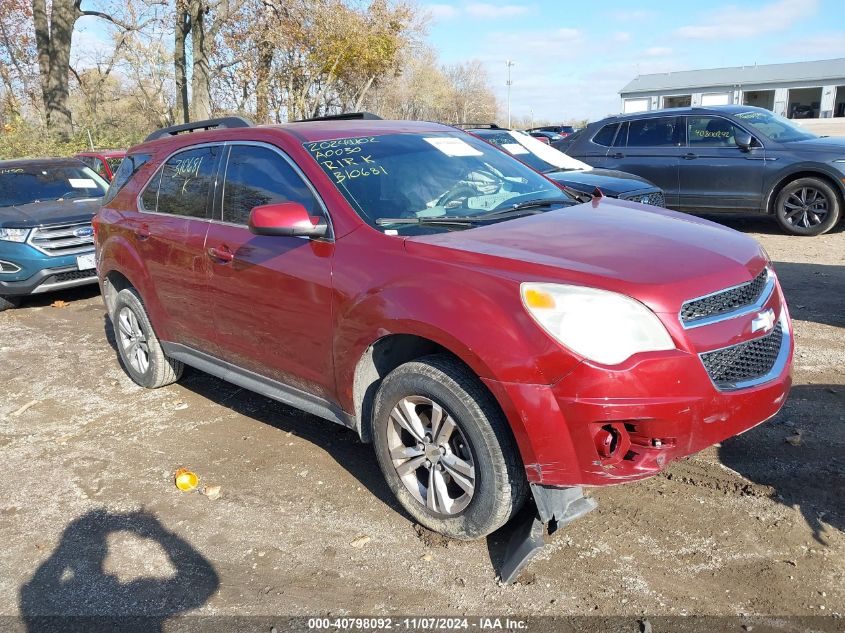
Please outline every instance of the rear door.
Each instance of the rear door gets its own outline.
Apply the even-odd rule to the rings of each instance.
[[[761,143],[755,141],[757,146],[747,152],[740,149],[735,142],[735,134],[742,129],[726,118],[716,115],[684,116],[687,132],[687,147],[679,163],[680,193],[680,204],[682,208],[694,211],[747,211],[760,209],[765,168],[765,151]]]
[[[681,117],[673,116],[663,116],[635,119],[624,122],[618,131],[612,146],[607,152],[606,168],[628,172],[645,178],[664,190],[667,207],[677,207],[679,200],[679,175],[678,164],[680,156],[685,152],[683,145],[683,122]]]
[[[216,169],[223,149],[221,145],[202,145],[182,150],[171,156],[153,177],[139,197],[139,213],[131,214],[128,218],[134,243],[145,264],[160,306],[167,316],[166,329],[169,341],[213,353],[214,326],[207,294],[207,280],[209,265],[204,250],[210,204],[214,194]]]
[[[247,227],[250,211],[257,206],[286,201],[302,203],[312,216],[328,215],[313,189],[293,162],[280,150],[270,145],[233,143],[228,146],[224,185],[216,205],[215,216],[207,237],[207,262],[211,267],[210,290],[214,303],[214,321],[218,332],[217,341],[220,358],[239,367],[328,400],[335,398],[332,352],[332,296],[331,275],[334,244],[331,239],[313,240],[297,237],[253,235]]]

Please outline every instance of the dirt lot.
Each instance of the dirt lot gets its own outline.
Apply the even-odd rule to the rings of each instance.
[[[767,220],[728,220],[728,224],[759,238],[775,261],[796,321],[795,387],[781,415],[757,429],[672,466],[664,475],[636,484],[592,491],[600,509],[566,528],[515,586],[501,586],[495,570],[503,555],[504,535],[472,543],[446,542],[415,527],[391,499],[370,450],[350,432],[192,370],[177,384],[154,392],[137,388],[121,370],[110,342],[111,330],[95,290],[81,290],[29,301],[21,309],[0,314],[0,535],[0,615],[55,613],[143,613],[161,617],[182,611],[208,615],[353,614],[683,615],[688,614],[828,615],[845,613],[845,231],[809,239],[782,236]],[[221,486],[220,498],[181,492],[173,486],[173,471],[184,464],[199,473],[204,484]],[[49,306],[57,298],[69,302],[65,308]]]

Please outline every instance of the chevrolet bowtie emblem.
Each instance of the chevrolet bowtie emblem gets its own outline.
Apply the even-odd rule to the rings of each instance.
[[[752,334],[762,330],[767,332],[773,328],[776,320],[774,310],[770,308],[760,313],[752,320],[751,327]]]

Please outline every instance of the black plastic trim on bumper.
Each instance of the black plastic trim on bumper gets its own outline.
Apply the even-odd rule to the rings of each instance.
[[[0,280],[0,295],[7,296],[24,296],[37,293],[42,285],[52,277],[61,273],[74,272],[78,271],[77,266],[65,266],[60,268],[54,268],[42,269],[27,279],[22,281],[4,281]],[[77,279],[65,282],[58,282],[55,287],[51,284],[50,288],[46,288],[40,291],[44,292],[83,285],[97,283],[98,279],[97,275],[93,274],[90,278]]]

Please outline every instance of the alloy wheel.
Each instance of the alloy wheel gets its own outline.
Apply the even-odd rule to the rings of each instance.
[[[150,352],[147,340],[141,328],[137,316],[129,307],[123,307],[118,314],[118,338],[125,358],[134,370],[140,374],[145,375],[150,365]]]
[[[824,222],[828,214],[828,200],[826,195],[821,191],[813,187],[802,187],[790,193],[784,202],[784,221],[788,224],[798,227],[809,228],[816,226]]]
[[[470,447],[456,420],[437,403],[425,396],[408,396],[400,400],[391,411],[387,431],[388,449],[393,466],[402,482],[415,499],[430,511],[439,515],[454,516],[466,509],[473,497],[476,487],[476,470]]]

